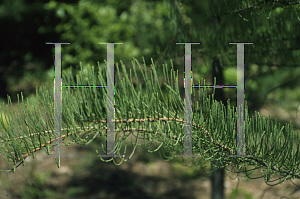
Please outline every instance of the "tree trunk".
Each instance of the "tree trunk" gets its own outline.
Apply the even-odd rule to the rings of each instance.
[[[224,181],[225,169],[223,168],[219,169],[217,169],[211,176],[211,184],[212,188],[211,197],[213,199],[224,199]],[[218,167],[220,166],[220,161],[213,160],[211,163],[212,170],[214,165]]]
[[[226,169],[222,168],[221,169],[217,169],[211,176],[211,187],[212,185],[211,194],[211,198],[214,199],[223,199],[225,198],[224,193],[224,180],[225,170]],[[219,59],[215,57],[213,61],[212,68],[213,66],[213,72],[212,78],[214,83],[214,77],[216,77],[216,85],[224,85],[223,68],[221,67]],[[222,88],[216,88],[215,90],[215,94],[214,99],[221,102],[226,103],[226,101],[224,97],[224,93]],[[212,170],[214,167],[218,167],[222,164],[220,163],[222,162],[214,160],[212,161],[211,162],[211,168]],[[218,157],[217,155],[216,158]]]

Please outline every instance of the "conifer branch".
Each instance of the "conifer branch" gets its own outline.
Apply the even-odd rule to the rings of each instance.
[[[241,158],[227,156],[235,155],[236,143],[236,113],[230,106],[230,101],[226,107],[222,104],[208,97],[204,86],[199,102],[193,102],[194,112],[192,121],[193,133],[191,138],[194,153],[200,153],[200,157],[205,161],[210,160],[215,153],[220,153],[224,159],[225,167],[230,164],[237,165],[257,165],[268,168],[268,173],[276,172],[285,174],[289,177],[298,177],[298,167],[299,143],[295,154],[294,146],[295,134],[289,125],[283,127],[275,121],[275,125],[268,119],[267,121],[256,114],[254,118],[249,118],[247,106],[245,106],[245,131],[249,152],[254,156]],[[0,127],[5,130],[1,137],[3,146],[0,147],[1,152],[6,157],[5,161],[15,169],[18,162],[24,162],[25,158],[37,151],[47,147],[57,139],[61,138],[65,139],[69,134],[74,139],[71,143],[85,142],[88,144],[95,139],[98,134],[103,135],[104,125],[95,125],[89,128],[91,122],[104,124],[108,121],[103,120],[107,115],[103,106],[107,100],[103,97],[107,95],[104,89],[84,89],[72,96],[68,89],[63,95],[68,104],[64,108],[62,112],[62,118],[67,127],[63,126],[65,133],[60,137],[54,139],[53,120],[53,93],[42,87],[36,97],[31,103],[37,107],[30,109],[22,103],[24,117],[14,120],[10,111],[8,119],[10,129],[6,131],[4,122],[0,120]],[[122,65],[125,78],[121,79],[118,66],[117,71],[120,85],[115,94],[115,118],[114,123],[120,123],[121,128],[116,129],[117,132],[132,131],[148,131],[144,140],[149,142],[161,140],[161,144],[157,149],[164,144],[169,155],[176,146],[180,154],[184,146],[183,139],[182,126],[173,125],[173,122],[185,123],[181,115],[176,114],[183,111],[184,104],[178,89],[178,80],[172,67],[170,81],[166,67],[164,65],[164,78],[168,89],[166,98],[163,94],[157,79],[154,64],[152,64],[153,76],[152,71],[148,72],[144,63],[145,75],[141,69],[146,88],[133,88],[131,71],[129,78],[124,65]],[[98,76],[94,75],[93,68],[87,67],[79,76],[77,85],[88,85],[92,84],[105,85],[104,71],[99,67]],[[153,129],[149,123],[145,129],[131,128],[142,122],[150,122],[171,121],[165,125],[154,125]],[[95,136],[88,142],[80,135],[82,131],[97,131]],[[121,146],[127,135],[123,133],[115,146],[118,154]],[[40,114],[40,105],[44,106],[47,119]],[[71,69],[63,78],[70,79],[71,75]],[[21,120],[25,120],[26,129],[21,128]],[[287,162],[284,156],[290,156],[292,163]],[[15,130],[20,127],[20,134]],[[195,88],[193,88],[194,100],[195,98]],[[82,101],[90,102],[92,103],[78,103]],[[133,68],[136,77],[135,64]],[[143,143],[146,148],[150,145]],[[204,163],[197,163],[198,167]],[[74,85],[71,79],[69,84]],[[49,137],[47,141],[43,136]],[[139,67],[139,62],[135,60]],[[174,157],[168,155],[170,159]],[[45,133],[36,133],[41,131]],[[136,141],[135,147],[138,145]]]
[[[242,9],[236,10],[232,12],[223,13],[220,15],[215,15],[211,17],[219,17],[229,15],[240,12],[244,12],[243,11],[251,9],[256,8],[261,5],[263,4],[267,4],[269,2],[277,3],[279,4],[283,4],[284,6],[288,6],[300,4],[300,2],[299,1],[289,2],[274,0],[263,0],[265,1],[261,1],[261,2]]]
[[[144,122],[148,120],[151,122],[160,121],[175,121],[179,122],[186,123],[185,121],[180,119],[174,118],[149,118],[145,119],[133,119],[115,120],[115,123],[119,123],[124,122],[122,123],[139,122]],[[20,163],[14,168],[18,168],[28,156],[35,152],[40,150],[48,144],[52,143],[56,140],[60,138],[64,138],[70,135],[76,133],[74,132],[70,133],[68,133],[63,135],[60,137],[51,140],[37,148],[33,149],[30,153],[23,155],[23,157],[16,160],[14,162],[15,166],[19,161]],[[288,175],[293,175],[298,178],[300,179],[299,175],[293,173],[292,171],[288,172],[284,171],[280,171],[278,167],[274,166],[270,167],[274,172],[278,172],[283,173],[287,176]],[[247,158],[252,160],[267,168],[269,167],[268,163],[264,161],[262,161],[254,157],[247,157]],[[149,130],[145,129],[131,128],[123,129],[116,129],[116,131],[149,131]],[[197,127],[203,130],[206,135],[210,136],[211,140],[212,144],[214,141],[212,137],[209,133],[209,132],[199,125],[193,123],[192,126]],[[215,142],[216,145],[222,148],[227,151],[231,152],[231,154],[234,154],[234,150],[227,147],[217,142]],[[106,123],[106,120],[88,120],[88,122],[99,123]],[[88,131],[88,129],[96,130],[98,130],[93,127],[83,127],[87,129],[82,131]],[[179,138],[176,136],[172,136],[172,137],[175,141]],[[25,137],[21,136],[19,137],[13,139],[21,139]],[[157,132],[158,135],[161,135],[161,132]],[[105,132],[105,129],[100,130]],[[52,132],[51,130],[49,131],[44,131],[47,132]],[[198,147],[199,147],[198,144],[194,144]],[[80,131],[75,132],[79,134]],[[33,134],[31,135],[36,135],[37,133]],[[9,141],[10,139],[6,140]],[[81,127],[76,127],[79,128]]]
[[[158,121],[156,120],[163,121],[175,121],[179,122],[186,123],[184,120],[173,118],[149,118],[145,119],[137,119],[119,120],[115,120],[115,123],[119,123],[121,122],[125,123],[136,122],[144,122],[148,120],[151,122]],[[51,140],[46,143],[41,145],[41,146],[34,149],[29,153],[25,154],[22,158],[18,158],[20,159],[14,161],[14,164],[21,161],[26,159],[29,155],[39,150],[40,150],[48,144],[52,143],[56,140],[60,138],[65,138],[65,137],[75,133],[74,131],[73,133],[68,133]],[[214,139],[210,135],[207,130],[206,130],[202,127],[199,125],[193,123],[192,126],[197,127],[204,131],[205,134],[211,138],[211,142],[214,143]],[[217,143],[215,144],[217,145],[228,151],[232,154],[234,154],[234,150],[227,147],[221,144]],[[147,129],[128,128],[130,129],[122,129],[122,131],[147,131]],[[105,123],[108,121],[104,120],[88,120],[88,122],[92,122],[95,123],[99,122],[101,123]],[[83,127],[87,129],[82,131],[88,131],[89,129],[96,130],[98,130],[93,127]],[[18,137],[13,139],[22,139],[28,137],[26,136],[22,136]],[[176,136],[172,136],[173,139],[176,140],[179,138]],[[45,131],[45,133],[49,133],[53,132],[50,129],[49,131]],[[29,136],[33,136],[38,134],[40,133],[34,133]],[[161,132],[157,132],[158,135],[161,135]],[[6,141],[10,141],[12,139],[6,139]],[[120,131],[120,129],[116,129],[116,131]],[[77,133],[81,132],[79,131],[75,132]],[[16,168],[21,164],[22,163],[20,163]],[[105,129],[101,130],[104,131]],[[0,142],[3,143],[4,141]],[[81,127],[76,127],[79,128]],[[60,129],[63,130],[65,129]]]

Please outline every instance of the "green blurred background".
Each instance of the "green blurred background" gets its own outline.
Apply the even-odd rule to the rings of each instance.
[[[143,56],[149,70],[152,58],[159,76],[162,77],[162,64],[167,64],[170,69],[170,58],[173,62],[174,69],[179,71],[179,87],[184,95],[183,81],[184,63],[184,45],[176,45],[175,42],[184,42],[184,35],[180,34],[176,37],[176,32],[179,28],[176,20],[169,17],[171,9],[167,1],[160,0],[154,1],[136,0],[120,1],[116,0],[98,1],[87,0],[67,1],[55,1],[5,0],[0,7],[1,40],[0,65],[0,100],[7,103],[7,93],[11,97],[13,102],[17,101],[17,93],[23,92],[25,97],[35,93],[35,88],[45,81],[52,81],[54,74],[54,45],[46,45],[45,42],[70,42],[70,45],[62,45],[62,71],[72,66],[75,75],[80,70],[79,63],[94,65],[97,72],[98,64],[103,68],[107,50],[106,45],[98,44],[100,42],[122,42],[122,45],[115,45],[115,63],[120,65],[121,60],[128,69],[132,68],[131,62],[134,57],[143,65]],[[291,51],[287,50],[275,53],[268,52],[268,59],[274,62],[258,65],[254,60],[254,52],[253,58],[245,54],[245,82],[246,88],[245,97],[252,112],[261,108],[266,99],[280,103],[287,108],[296,111],[300,95],[297,89],[297,85],[299,70],[298,66],[299,48]],[[185,1],[182,7],[186,12],[187,20],[192,28],[192,42],[201,42],[201,45],[192,45],[193,55],[193,83],[204,77],[208,85],[212,84],[212,68],[211,64],[215,55],[222,54],[220,58],[224,72],[224,85],[236,85],[236,45],[227,45],[233,38],[227,40],[220,36],[220,31],[216,32],[216,37],[211,36],[213,32],[210,9],[208,2]],[[233,24],[225,30],[220,24],[220,30],[229,35],[235,24],[230,22],[236,20],[239,24],[242,19],[237,15],[228,16],[223,25]],[[287,48],[300,45],[299,33],[290,33],[291,36],[297,35],[289,40],[290,44],[286,43]],[[261,32],[269,20],[255,16],[260,24],[255,35],[263,35]],[[291,10],[275,8],[273,14],[277,20],[277,15],[283,18]],[[234,102],[236,98],[236,89],[224,89],[227,97]],[[278,53],[291,55],[287,60],[276,60]],[[214,44],[218,40],[223,41],[222,50],[216,50]],[[245,45],[245,51],[258,48],[253,45]],[[283,93],[276,97],[272,95],[281,89]],[[287,27],[295,22],[287,20]],[[255,34],[247,29],[250,35]],[[288,96],[288,102],[284,99]],[[247,12],[244,16],[251,14]],[[177,38],[172,42],[173,38]]]

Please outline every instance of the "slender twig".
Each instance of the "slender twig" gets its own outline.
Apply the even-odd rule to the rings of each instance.
[[[126,122],[124,123],[135,122],[145,122],[146,120],[153,121],[158,121],[156,120],[165,121],[174,121],[186,123],[186,121],[180,119],[170,118],[148,118],[146,119],[137,119],[119,120],[115,120],[115,123]],[[36,148],[32,151],[24,155],[22,156],[24,157],[17,159],[19,160],[14,161],[15,164],[20,161],[24,160],[26,158],[31,154],[39,150],[48,144],[50,144],[56,140],[60,138],[63,138],[67,136],[75,133],[74,131],[73,133],[71,133],[65,134],[61,136],[51,140],[46,143],[41,145],[41,147]],[[201,128],[205,133],[207,135],[211,137],[211,141],[214,142],[213,138],[210,135],[207,130],[206,130],[202,127],[199,125],[193,123],[192,125],[196,127]],[[218,143],[215,144],[234,154],[234,150],[227,147]],[[87,120],[90,122],[98,122],[105,123],[108,121],[104,120]],[[123,129],[123,131],[133,130],[146,131],[146,129],[136,129],[132,128],[130,129]],[[24,136],[22,136],[13,139],[19,139],[24,138]],[[178,139],[177,136],[173,136],[172,138],[176,140]],[[89,128],[91,129],[94,127],[83,127],[87,129]],[[35,134],[31,134],[31,136],[34,135],[39,134],[41,133],[33,133]],[[50,130],[48,131],[44,131],[48,133],[53,132]],[[156,133],[159,135],[161,135],[160,131]],[[77,131],[76,133],[79,133],[81,131]],[[79,128],[81,127],[76,127]],[[105,130],[107,129],[102,129]],[[118,128],[117,131],[119,130]],[[83,130],[86,131],[88,130]],[[10,140],[12,139],[7,139]]]
[[[146,119],[137,119],[119,120],[115,120],[115,123],[124,122],[128,123],[131,122],[146,122],[144,121],[149,120],[151,122],[158,121],[156,120],[163,121],[175,121],[184,123],[188,123],[187,122],[181,119],[173,118],[148,118]],[[221,147],[230,152],[233,154],[234,154],[234,149],[231,149],[225,146],[220,144],[221,143],[216,142],[214,140],[207,130],[205,129],[201,126],[197,124],[193,123],[192,122],[192,126],[197,127],[204,131],[205,134],[211,138],[211,142],[216,144],[217,145],[221,146]],[[88,122],[97,122],[106,123],[106,120],[88,120]],[[176,136],[172,138],[174,138],[174,139],[178,139],[177,138]],[[161,134],[159,133],[158,133],[159,135]]]
[[[188,123],[185,121],[180,119],[172,118],[148,118],[146,119],[133,119],[115,120],[115,123],[126,122],[124,123],[135,122],[144,122],[148,120],[151,122],[158,121],[175,121],[179,122]],[[41,145],[41,146],[26,154],[21,158],[17,159],[19,160],[14,161],[14,165],[18,162],[22,161],[18,166],[31,154],[39,150],[47,144],[50,144],[56,140],[60,138],[63,138],[67,136],[76,133],[74,132],[70,133],[68,133],[57,138],[51,140],[46,143]],[[246,158],[251,159],[256,162],[266,167],[268,167],[268,163],[264,161],[258,160],[257,158],[253,157],[248,157]],[[208,131],[199,125],[192,123],[192,125],[199,128],[203,130],[205,134],[211,137],[211,141],[214,142],[213,138],[211,136]],[[230,152],[234,155],[234,150],[227,147],[216,142],[215,143],[215,144]],[[271,166],[271,170],[272,170],[276,172],[284,173],[290,175],[294,173],[290,172],[285,172],[279,171],[278,167],[274,166]],[[131,128],[127,129],[120,130],[122,131],[133,131],[131,130],[138,131],[147,131],[146,129],[142,129]],[[108,121],[104,120],[87,120],[90,122],[98,122],[105,123]],[[177,136],[173,136],[172,138],[176,140],[178,139]],[[300,179],[299,175],[294,174],[294,177],[295,176],[296,177]],[[84,127],[85,129],[90,128],[92,129],[94,127]],[[158,135],[161,135],[161,132],[157,132]],[[80,131],[75,132],[79,134]],[[21,137],[17,138],[14,139],[20,139]],[[49,132],[53,132],[51,131],[46,131]],[[117,129],[117,131],[119,130],[121,129]],[[107,129],[102,129],[105,130]],[[88,130],[83,130],[86,131]]]
[[[14,139],[18,139],[27,138],[28,136],[32,136],[42,134],[40,133],[35,133],[31,134],[27,136],[22,136],[14,138]],[[50,131],[45,131],[41,133],[51,133],[54,131],[48,130]],[[6,139],[5,141],[1,141],[1,143],[8,141],[11,141],[13,139]],[[61,129],[62,131],[65,130],[69,130],[74,128],[69,128],[71,129]],[[92,127],[82,127],[84,128],[94,128]],[[76,127],[80,129],[81,127]]]
[[[180,122],[187,123],[186,121],[180,119],[174,118],[148,118],[146,119],[137,119],[119,120],[115,120],[115,123],[122,122],[128,122],[126,123],[133,122],[143,122],[147,120],[152,121],[160,120],[161,121],[170,121],[168,120]],[[258,160],[257,158],[253,157],[248,157],[248,158],[253,160],[256,162],[257,162],[266,167],[268,167],[268,163],[264,161]],[[201,129],[204,130],[204,133],[211,137],[212,144],[214,141],[212,137],[207,130],[202,127],[199,125],[193,123],[192,125]],[[234,153],[234,150],[227,147],[216,142],[215,143],[215,144],[220,146],[230,152]],[[87,120],[90,122],[97,122],[106,123],[106,120]],[[275,166],[271,166],[271,169],[277,172],[279,172],[279,171],[278,167]],[[283,173],[291,175],[292,174],[291,170],[290,172],[281,172],[280,170],[280,173]],[[300,176],[294,174],[294,176],[298,177],[300,180]],[[177,139],[177,138],[178,137],[174,138]],[[252,154],[253,156],[255,155],[253,154]]]
[[[63,138],[72,134],[76,134],[75,133],[75,132],[73,132],[72,133],[68,133],[53,139],[44,144],[41,145],[41,147],[38,147],[34,149],[30,152],[22,156],[22,158],[18,158],[20,159],[14,161],[14,165],[15,164],[18,162],[22,161],[16,168],[31,154],[37,151],[42,149],[42,147],[44,147],[48,144],[50,144],[54,142],[54,141],[58,139]],[[132,128],[130,129],[123,129],[126,130],[133,130],[146,131],[146,129],[140,129]],[[87,128],[94,128],[92,127],[84,127]],[[100,131],[104,131],[107,129],[104,129]],[[76,133],[79,133],[81,132],[79,131],[76,132]],[[82,131],[86,131],[88,130],[84,130]],[[120,129],[115,130],[117,131]],[[17,139],[19,138],[14,138]]]

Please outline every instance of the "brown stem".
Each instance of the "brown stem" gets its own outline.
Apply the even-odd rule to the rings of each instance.
[[[133,119],[115,120],[115,123],[126,122],[126,123],[133,122],[144,122],[148,120],[153,122],[158,120],[161,121],[174,121],[186,123],[186,121],[180,119],[172,118],[148,118],[146,119]],[[24,157],[17,159],[19,160],[14,161],[14,164],[21,161],[23,162],[30,154],[39,150],[47,144],[50,144],[61,137],[53,139],[44,144],[30,152],[24,155],[22,156]],[[268,163],[265,162],[257,159],[254,157],[248,157],[248,158],[253,160],[266,167],[268,167]],[[213,138],[211,136],[208,131],[199,125],[193,123],[192,125],[196,127],[200,128],[205,131],[203,132],[207,135],[211,137],[211,141],[214,142]],[[231,149],[227,147],[216,142],[215,144],[230,152],[234,155],[234,149]],[[142,129],[131,128],[127,129],[123,129],[122,131],[126,130],[127,131],[133,130],[137,131],[146,131],[146,129]],[[90,122],[96,122],[105,123],[108,121],[104,120],[87,120]],[[270,168],[274,171],[279,172],[279,170],[275,165]],[[74,132],[60,136],[63,138],[67,136],[76,133]],[[280,173],[290,174],[291,176],[292,172],[281,172],[280,170]],[[177,136],[173,136],[172,138],[176,140],[178,139]],[[19,139],[24,137],[22,135],[21,137],[15,138],[13,139]],[[87,129],[90,128],[92,129],[94,127],[83,127]],[[161,133],[157,131],[157,134],[161,135]],[[298,177],[300,180],[300,176],[296,175],[294,176]],[[80,131],[75,132],[79,134]],[[53,132],[51,131],[45,131],[48,132]],[[31,134],[33,135],[37,134],[36,132],[35,134]],[[117,129],[117,131],[119,130],[121,129]],[[76,127],[79,128],[81,127]],[[88,130],[83,130],[86,131]]]

